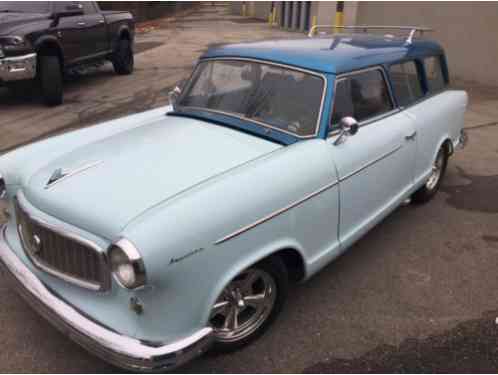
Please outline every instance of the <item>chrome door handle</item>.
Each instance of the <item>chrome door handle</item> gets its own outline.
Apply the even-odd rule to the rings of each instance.
[[[81,27],[86,26],[86,23],[84,22],[78,22],[77,25]]]
[[[408,135],[405,136],[405,139],[408,140],[413,140],[415,139],[417,135],[417,131],[414,131],[412,134]]]
[[[99,20],[100,25],[101,24],[104,24],[106,22],[103,20]]]

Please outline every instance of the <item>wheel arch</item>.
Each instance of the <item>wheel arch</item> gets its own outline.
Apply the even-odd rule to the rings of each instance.
[[[271,244],[241,259],[228,270],[218,281],[213,291],[207,299],[206,310],[203,315],[203,321],[208,322],[211,309],[211,307],[226,286],[238,275],[246,269],[272,256],[280,256],[289,273],[289,278],[291,281],[298,282],[307,278],[308,272],[303,249],[295,240],[282,240]]]
[[[38,56],[58,56],[62,69],[64,66],[64,55],[63,50],[60,44],[56,38],[51,36],[44,37],[40,37],[35,44],[35,50]]]
[[[449,135],[445,134],[438,143],[438,147],[437,147],[433,156],[433,160],[435,160],[440,149],[443,148],[446,150],[446,153],[448,157],[452,155],[454,151],[453,143]]]

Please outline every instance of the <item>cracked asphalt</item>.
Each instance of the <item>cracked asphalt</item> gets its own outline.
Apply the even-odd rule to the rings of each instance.
[[[469,92],[471,103],[465,119],[470,139],[467,148],[456,153],[450,161],[442,190],[430,204],[416,207],[410,205],[401,207],[370,232],[344,255],[308,282],[293,288],[284,312],[271,329],[256,343],[235,353],[224,355],[208,354],[183,368],[179,372],[205,373],[332,372],[497,372],[497,359],[498,272],[498,89],[464,82],[455,82]],[[0,153],[41,138],[163,105],[167,102],[167,93],[174,83],[187,75],[198,57],[210,44],[273,37],[280,38],[293,37],[297,34],[269,28],[265,23],[230,15],[224,7],[200,7],[177,18],[157,21],[155,29],[137,37],[136,73],[130,77],[115,76],[110,65],[94,69],[65,83],[66,101],[62,107],[46,108],[38,100],[13,98],[6,90],[0,89]],[[71,373],[102,373],[120,371],[87,353],[53,328],[26,305],[0,276],[0,340],[0,372]]]

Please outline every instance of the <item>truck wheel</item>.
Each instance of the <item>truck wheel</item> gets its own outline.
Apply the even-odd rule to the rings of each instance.
[[[288,288],[288,272],[280,257],[275,256],[266,259],[242,272],[227,285],[213,306],[210,319],[210,323],[214,330],[215,345],[214,350],[220,352],[228,352],[236,350],[248,344],[263,334],[280,312],[286,299]]]
[[[447,163],[448,159],[448,154],[444,145],[440,149],[433,164],[432,168],[432,172],[429,178],[423,186],[412,195],[411,201],[416,204],[422,204],[427,202],[435,196],[439,189],[446,170]]]
[[[114,52],[111,60],[113,64],[114,69],[117,74],[124,75],[128,75],[132,73],[134,68],[134,57],[130,41],[126,39],[121,39],[118,43],[117,49]]]
[[[59,58],[56,56],[40,56],[39,61],[39,79],[42,97],[45,103],[50,106],[60,105],[63,101],[63,80],[61,66]]]

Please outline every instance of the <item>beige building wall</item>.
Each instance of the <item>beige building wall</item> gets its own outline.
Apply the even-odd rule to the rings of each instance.
[[[435,1],[427,2],[401,1],[366,2],[346,1],[344,11],[344,25],[414,25],[431,27],[437,31],[426,35],[440,42],[445,49],[447,54],[451,77],[462,80],[478,82],[482,84],[498,85],[498,71],[495,67],[498,62],[498,2],[439,2]],[[336,2],[313,1],[311,5],[310,14],[310,25],[312,17],[316,15],[318,24],[329,25],[335,23]],[[246,2],[250,16],[266,20],[271,7],[271,2]],[[232,12],[240,14],[241,10],[241,3],[232,3]],[[282,12],[283,2],[275,2],[277,9]]]
[[[435,29],[436,31],[427,35],[439,41],[446,50],[451,77],[486,84],[498,85],[498,70],[496,66],[498,62],[498,2],[487,3],[481,2],[410,2],[399,1],[395,2],[358,2],[356,20],[357,24],[406,25],[414,25],[427,26]]]

